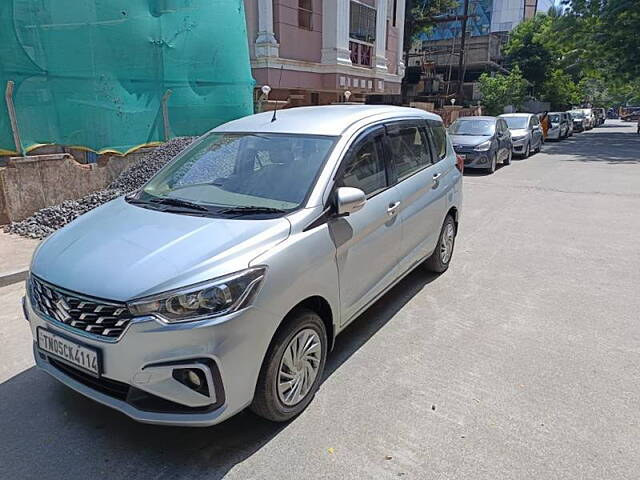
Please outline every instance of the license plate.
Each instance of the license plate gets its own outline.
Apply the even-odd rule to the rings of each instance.
[[[37,339],[38,347],[43,351],[54,356],[67,363],[95,376],[100,376],[100,362],[98,350],[79,344],[66,338],[40,327],[37,331]]]
[[[461,157],[461,159],[465,160],[467,159],[467,155],[463,154],[458,154],[459,157]]]

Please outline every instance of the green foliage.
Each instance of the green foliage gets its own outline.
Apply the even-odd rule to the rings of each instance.
[[[560,68],[556,68],[548,73],[542,85],[541,91],[542,91],[541,99],[551,103],[553,109],[567,109],[576,104],[580,104],[582,100],[579,87],[574,83],[570,75]]]
[[[524,100],[527,88],[527,83],[518,67],[516,67],[507,75],[498,74],[492,77],[486,73],[482,74],[479,79],[480,92],[482,96],[482,104],[489,115],[498,115],[504,112],[504,106],[512,105],[519,109]]]
[[[554,110],[568,106],[587,103],[605,107],[632,101],[638,97],[640,72],[640,8],[638,0],[565,0],[562,8],[554,7],[546,14],[540,14],[520,24],[513,32],[504,50],[509,68],[518,66],[526,80],[530,82],[532,96],[551,103]]]
[[[640,6],[637,0],[564,0],[567,7],[566,17],[572,20],[589,47],[590,53],[598,68],[624,80],[632,81],[640,77]]]
[[[537,15],[531,20],[520,23],[512,32],[509,40],[504,50],[508,64],[519,67],[524,77],[531,83],[534,94],[539,94],[542,86],[551,70],[556,66],[559,55],[551,41],[553,18],[546,15]]]

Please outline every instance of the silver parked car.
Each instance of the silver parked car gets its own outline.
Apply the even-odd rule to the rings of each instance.
[[[498,116],[505,120],[511,133],[511,137],[513,146],[513,154],[527,158],[533,152],[540,152],[544,141],[542,129],[537,115],[529,113],[511,113]]]
[[[274,122],[271,111],[230,122],[205,134],[134,194],[119,198],[86,214],[46,239],[34,254],[24,306],[34,339],[34,356],[39,367],[72,389],[144,423],[203,426],[219,423],[247,407],[272,421],[287,421],[307,407],[323,379],[324,366],[337,334],[410,271],[419,266],[443,273],[451,262],[462,200],[462,168],[439,117],[419,110],[399,107],[346,105],[296,108],[278,112]]]
[[[549,124],[549,128],[547,134],[547,140],[561,140],[569,136],[570,123],[569,118],[565,112],[548,112]]]

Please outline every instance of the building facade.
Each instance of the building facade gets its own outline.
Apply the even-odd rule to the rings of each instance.
[[[465,101],[475,104],[480,98],[477,82],[480,75],[485,72],[507,72],[503,66],[502,48],[507,41],[509,32],[524,20],[536,14],[537,0],[469,0],[468,20],[466,30],[466,42],[461,72],[460,65],[462,26],[462,18],[464,14],[464,0],[458,0],[456,8],[449,11],[430,33],[426,35],[413,47],[408,66],[408,77],[412,78],[412,97],[418,100],[429,101],[439,105],[445,104],[457,94],[459,78],[463,78],[463,96]]]
[[[252,70],[256,83],[256,101],[260,96],[260,87],[270,85],[269,99],[286,102],[288,106],[328,104],[345,100],[344,92],[351,91],[350,101],[362,101],[369,94],[399,94],[404,70],[402,50],[405,0],[245,0],[246,18]]]

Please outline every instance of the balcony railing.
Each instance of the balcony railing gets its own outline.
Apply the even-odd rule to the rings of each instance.
[[[370,67],[372,66],[373,50],[373,46],[363,43],[351,41],[349,43],[350,54],[350,58],[353,65],[357,65],[361,66]]]

